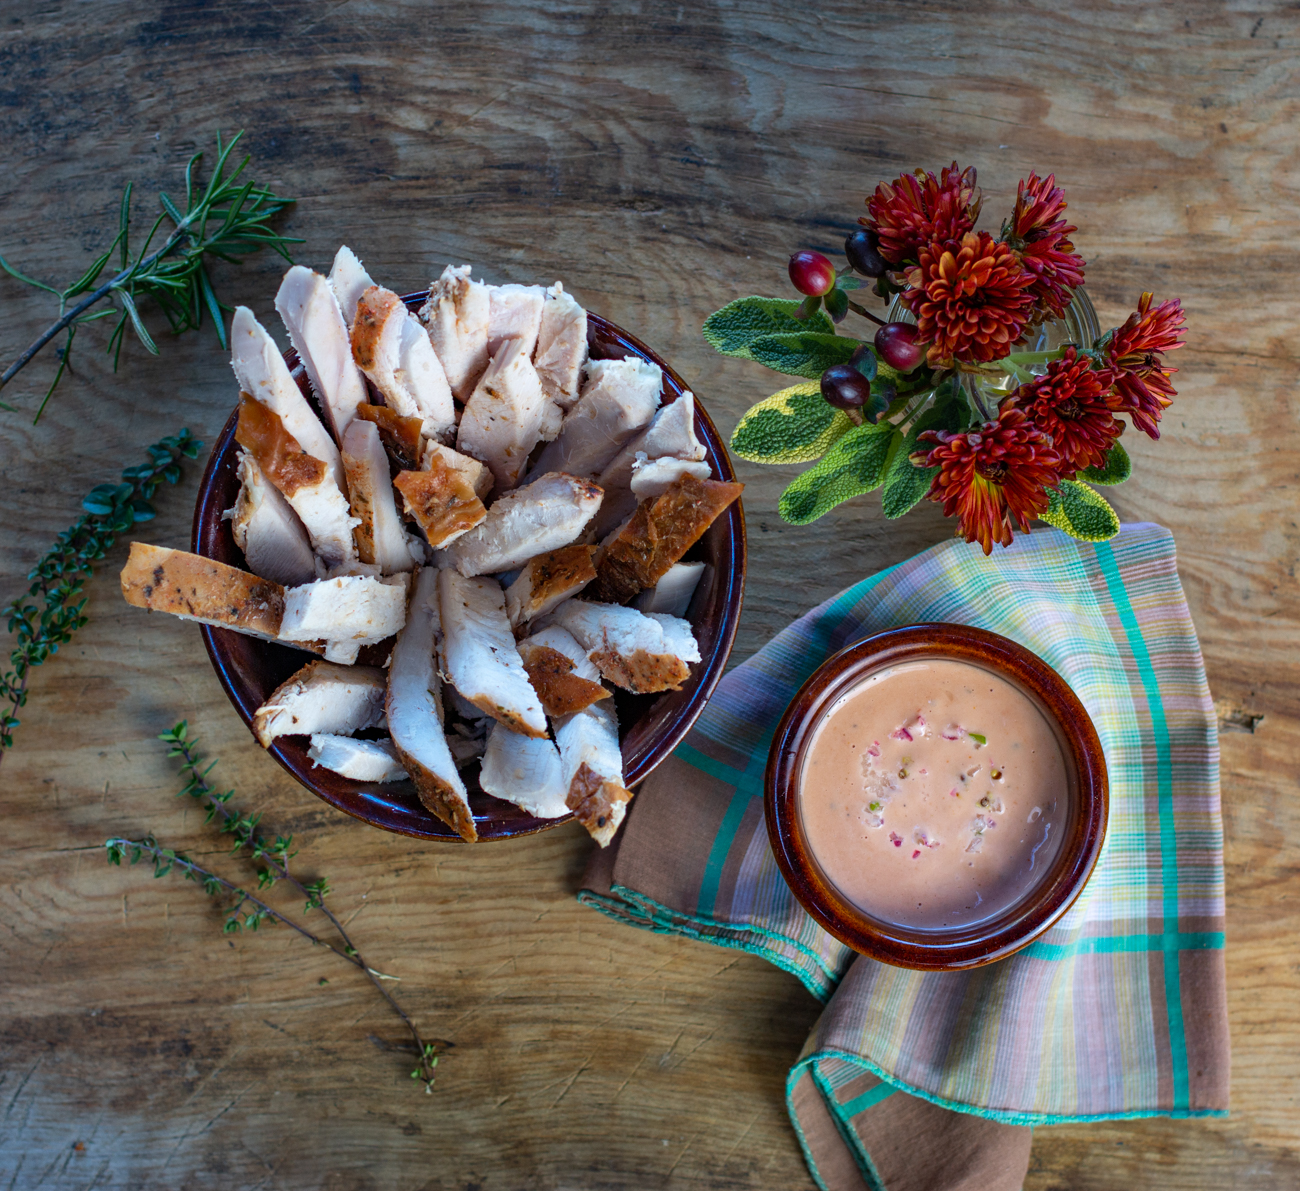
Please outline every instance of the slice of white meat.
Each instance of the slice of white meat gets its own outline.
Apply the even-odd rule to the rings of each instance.
[[[281,639],[294,641],[318,639],[360,645],[377,643],[399,632],[406,619],[407,577],[395,575],[386,579],[363,576],[346,576],[322,580],[286,590],[284,615],[280,630]]]
[[[621,360],[589,361],[581,397],[566,415],[560,434],[542,450],[533,468],[538,474],[556,470],[593,478],[601,473],[629,440],[650,423],[659,405],[663,373],[658,366],[633,357]]]
[[[344,475],[337,445],[314,412],[291,375],[279,347],[246,307],[240,306],[235,309],[231,330],[232,366],[242,391],[248,393],[278,415],[287,431],[300,445],[302,450],[325,463],[340,492],[344,492]]]
[[[694,395],[685,390],[675,401],[661,407],[648,427],[627,443],[604,469],[597,480],[606,493],[605,500],[593,526],[595,537],[600,540],[634,512],[637,501],[631,490],[631,480],[635,464],[642,458],[653,461],[668,457],[693,461],[705,460],[706,449],[694,432]]]
[[[661,614],[645,614],[631,607],[572,599],[561,605],[551,615],[551,620],[569,631],[583,647],[604,678],[618,686],[639,694],[679,688],[689,675],[689,663],[698,662],[701,656],[689,624],[681,619]]]
[[[566,804],[602,848],[609,844],[625,816],[632,793],[623,787],[622,764],[616,715],[610,699],[556,721],[555,736],[561,759],[561,776],[566,788]]]
[[[299,443],[287,430],[281,418],[257,399],[245,393],[241,398],[236,440],[253,458],[266,476],[285,498],[302,522],[309,536],[313,550],[327,569],[357,561],[353,530],[358,522],[352,515],[343,492],[331,477],[325,463],[302,449]]]
[[[343,434],[342,455],[348,483],[351,511],[360,522],[353,530],[360,562],[378,566],[382,574],[413,570],[415,563],[409,539],[397,512],[387,456],[376,423],[356,417]]]
[[[457,434],[457,450],[481,461],[491,469],[498,493],[516,487],[530,454],[539,441],[545,401],[538,378],[523,340],[507,339],[491,360],[465,406]]]
[[[600,506],[601,490],[589,481],[561,473],[540,476],[524,488],[509,492],[495,500],[482,523],[455,541],[446,551],[449,562],[465,577],[511,570],[534,556],[573,543]]]
[[[427,330],[452,391],[458,400],[467,401],[488,363],[488,327],[490,315],[490,301],[486,284],[471,281],[471,265],[456,267],[449,265],[431,287],[429,298],[419,312],[419,320]]]
[[[358,303],[364,291],[376,284],[370,276],[355,253],[345,245],[339,248],[334,259],[328,280],[337,300],[346,325],[350,330],[355,319]]]
[[[566,599],[576,594],[597,577],[592,558],[595,547],[583,544],[575,544],[532,557],[506,589],[506,608],[512,627],[520,633],[531,620],[540,618]]]
[[[704,575],[707,563],[702,562],[676,563],[663,577],[655,587],[644,590],[633,599],[633,606],[644,613],[664,613],[677,618],[685,618],[695,591]]]
[[[355,739],[347,736],[313,733],[307,755],[314,765],[327,769],[349,779],[362,782],[387,783],[406,779],[408,775],[391,741]]]
[[[244,553],[249,569],[258,576],[288,586],[306,583],[318,577],[317,563],[307,531],[282,494],[267,478],[251,454],[240,449],[238,470],[242,485],[235,505],[222,516],[230,520],[234,540]]]
[[[421,431],[427,438],[441,438],[455,426],[455,406],[445,374],[426,332],[397,294],[378,286],[370,286],[360,297],[351,330],[350,342],[354,360],[383,396],[388,407],[403,417],[418,417],[421,421]]]
[[[470,843],[478,839],[466,791],[444,734],[440,690],[435,654],[441,629],[437,569],[421,568],[416,577],[405,624],[394,646],[389,667],[386,707],[388,729],[400,759],[411,777],[423,805]]]
[[[349,333],[339,302],[325,277],[303,266],[294,266],[287,271],[275,299],[275,304],[337,442],[355,416],[357,405],[367,401],[365,382],[353,359]]]
[[[444,672],[459,693],[484,712],[516,732],[540,738],[547,736],[546,718],[540,702],[527,677],[505,611],[503,590],[493,578],[466,578],[450,568],[439,571],[439,594],[443,633],[442,648]]]
[[[549,738],[534,738],[516,733],[497,723],[490,729],[480,771],[479,784],[486,793],[513,803],[538,818],[556,818],[569,813],[565,798],[569,788],[562,779],[560,755],[556,746]]]
[[[254,734],[265,749],[279,736],[323,733],[349,736],[359,730],[378,726],[383,720],[386,681],[383,671],[376,668],[337,665],[326,661],[312,661],[280,685],[257,710],[253,719]]]
[[[700,480],[710,479],[711,467],[707,461],[693,461],[664,457],[659,459],[640,461],[634,464],[631,480],[631,491],[638,502],[660,496],[684,475],[690,475]]]
[[[542,310],[534,358],[535,365],[546,396],[561,411],[566,411],[578,401],[582,367],[588,358],[587,313],[563,288],[561,283],[557,282],[546,291],[546,300]]]
[[[537,342],[546,294],[542,287],[513,284],[488,287],[489,299],[488,356],[495,356],[507,339],[516,338],[522,340],[530,360]]]
[[[279,584],[216,561],[186,552],[132,541],[129,557],[120,575],[121,592],[128,603],[152,611],[164,612],[182,619],[229,629],[267,641],[278,641],[283,618],[285,589]],[[316,654],[324,651],[321,641],[288,643]]]

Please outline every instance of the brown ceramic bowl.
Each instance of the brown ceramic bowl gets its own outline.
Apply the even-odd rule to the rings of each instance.
[[[631,787],[648,775],[686,735],[721,677],[736,635],[742,604],[746,556],[744,518],[739,500],[726,510],[685,557],[709,564],[687,612],[703,657],[680,690],[649,696],[615,692],[626,784]],[[352,781],[310,763],[306,737],[290,736],[277,739],[268,752],[302,784],[332,806],[377,827],[416,837],[460,842],[460,837],[422,806],[410,782],[378,784]],[[238,713],[249,727],[256,710],[279,685],[311,659],[308,654],[223,629],[202,626],[203,637],[216,674]],[[222,514],[235,503],[238,490],[235,410],[222,431],[201,482],[193,522],[192,551],[242,569],[247,565]],[[477,765],[463,772],[480,840],[504,839],[541,831],[572,818],[540,819],[477,788]],[[680,377],[653,351],[605,319],[589,313],[589,351],[594,359],[639,357],[663,369],[663,403],[675,401],[686,388]],[[716,479],[735,480],[723,440],[696,398],[696,427]],[[428,294],[415,294],[404,299],[414,309]],[[292,370],[298,365],[295,353],[285,353]],[[297,381],[311,400],[304,375]]]
[[[769,837],[778,865],[798,901],[826,930],[855,951],[892,965],[919,970],[954,971],[981,966],[1015,953],[1051,927],[1079,896],[1093,869],[1104,841],[1108,810],[1107,770],[1100,742],[1086,710],[1062,678],[1040,658],[1009,639],[981,629],[953,624],[924,624],[890,630],[850,646],[824,663],[803,685],[780,722],[770,750],[765,777],[765,811]],[[979,666],[1011,682],[1035,704],[1055,730],[1066,763],[1069,805],[1063,845],[1053,865],[1020,901],[992,919],[966,926],[926,930],[901,926],[869,916],[843,896],[821,871],[810,851],[799,811],[799,776],[813,732],[836,701],[867,676],[889,665],[920,659],[955,660]]]

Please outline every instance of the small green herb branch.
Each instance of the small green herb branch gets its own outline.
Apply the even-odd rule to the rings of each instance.
[[[267,246],[291,262],[287,246],[301,241],[272,231],[268,223],[295,201],[273,193],[268,187],[240,179],[251,158],[246,155],[227,177],[227,162],[243,131],[224,144],[218,132],[216,166],[206,186],[199,190],[196,169],[204,154],[196,153],[186,166],[184,212],[165,192],[158,195],[162,209],[137,253],[130,252],[129,233],[133,184],[127,183],[120,205],[119,231],[110,245],[77,280],[62,290],[26,275],[0,256],[0,268],[21,282],[51,294],[59,299],[59,316],[0,376],[0,390],[50,341],[65,331],[67,336],[58,351],[60,364],[35,416],[37,422],[69,365],[72,345],[80,325],[117,314],[118,320],[106,347],[117,368],[128,322],[147,351],[156,355],[159,351],[138,310],[140,299],[150,298],[162,309],[174,334],[201,327],[205,312],[212,318],[223,350],[228,347],[222,311],[230,309],[217,299],[208,270],[211,258],[237,263],[239,257]],[[115,252],[119,258],[119,271],[106,282],[99,281]],[[150,250],[165,221],[174,225],[159,249]],[[118,305],[105,309],[91,309],[113,295]],[[15,408],[0,401],[0,407],[15,413]]]
[[[163,847],[152,834],[133,840],[112,837],[105,845],[109,862],[119,866],[124,856],[132,865],[147,857],[152,861],[156,879],[176,869],[188,880],[196,881],[211,896],[229,895],[235,900],[225,916],[223,931],[230,934],[247,928],[255,930],[266,921],[278,922],[361,970],[411,1034],[418,1063],[410,1078],[423,1082],[427,1094],[432,1092],[439,1055],[436,1044],[423,1040],[417,1026],[380,981],[390,978],[369,965],[325,900],[331,891],[325,878],[306,883],[290,872],[289,861],[295,854],[292,836],[278,836],[269,841],[259,830],[261,814],[243,814],[229,806],[234,790],[218,791],[207,780],[217,761],[205,765],[197,743],[188,737],[188,723],[183,721],[158,738],[169,746],[168,757],[179,758],[184,785],[177,796],[192,796],[206,811],[206,821],[236,839],[231,855],[243,852],[257,865],[257,892],[271,888],[278,881],[285,881],[305,899],[304,913],[320,910],[338,935],[338,944],[325,939],[264,902],[256,894],[212,872],[183,853]]]
[[[156,515],[151,500],[161,483],[177,484],[182,476],[181,459],[195,459],[204,444],[185,429],[148,447],[149,461],[122,471],[122,483],[97,485],[82,501],[85,514],[60,535],[28,575],[28,589],[0,611],[16,640],[10,655],[10,669],[0,676],[0,763],[12,746],[14,729],[20,725],[17,713],[26,703],[30,670],[44,663],[87,622],[85,586],[91,576],[94,562],[103,559],[120,534]]]

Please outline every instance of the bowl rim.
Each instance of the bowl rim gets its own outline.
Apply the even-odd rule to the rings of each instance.
[[[692,668],[688,697],[663,735],[630,758],[624,753],[624,780],[631,790],[655,769],[691,730],[721,678],[734,645],[743,606],[747,559],[747,544],[742,501],[738,497],[713,524],[724,526],[723,556],[714,581],[722,586],[718,599],[722,612],[715,649]],[[287,738],[277,738],[266,751],[298,782],[330,806],[375,827],[419,839],[463,843],[462,838],[428,812],[429,830],[408,823],[409,813],[385,815],[377,808],[387,806],[382,786],[339,779],[350,788],[343,794],[314,783],[304,748],[285,748]],[[203,535],[208,524],[220,521],[224,511],[217,493],[219,472],[233,448],[238,412],[237,405],[217,438],[200,482],[191,527],[191,551],[204,556]],[[214,626],[200,625],[206,652],[224,692],[251,733],[256,706],[242,695],[230,654],[239,635]],[[661,367],[664,388],[677,401],[690,387],[653,349],[603,316],[587,311],[589,339],[596,338]],[[479,843],[530,835],[570,822],[572,812],[549,820],[521,813],[505,821],[477,819]],[[724,440],[696,394],[695,403],[696,432],[722,481],[735,481],[735,472]],[[409,309],[425,302],[428,290],[402,296]],[[293,372],[299,360],[292,348],[283,353]]]
[[[1080,895],[1097,862],[1105,838],[1109,798],[1107,766],[1100,741],[1088,712],[1062,677],[1036,654],[1002,635],[968,625],[927,623],[897,627],[862,639],[829,658],[804,683],[784,713],[771,742],[764,779],[764,808],[769,840],[779,868],[796,899],[822,927],[853,950],[893,966],[926,971],[961,971],[992,963],[1026,947],[1058,921]],[[923,657],[968,662],[999,674],[1025,693],[1055,727],[1066,761],[1075,803],[1067,837],[1050,870],[1029,895],[988,922],[938,932],[907,928],[867,916],[834,887],[813,860],[798,810],[798,776],[815,729],[834,702],[868,674],[884,666]]]

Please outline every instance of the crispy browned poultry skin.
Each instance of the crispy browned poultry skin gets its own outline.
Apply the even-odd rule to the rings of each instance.
[[[643,501],[624,529],[604,547],[597,565],[597,578],[588,590],[592,599],[608,603],[625,603],[643,589],[655,586],[667,571],[678,562],[721,513],[741,495],[744,484],[700,479],[686,474],[654,501]]]
[[[556,717],[574,713],[601,699],[609,697],[610,692],[600,684],[576,675],[574,663],[559,651],[544,645],[530,645],[520,646],[525,671],[548,716]]]
[[[431,546],[440,547],[456,534],[471,529],[481,523],[487,516],[486,508],[464,476],[435,457],[427,470],[403,470],[394,478],[394,486],[401,493],[407,514],[419,524]]]
[[[405,417],[385,406],[362,403],[357,406],[357,416],[378,426],[382,443],[396,471],[420,470],[422,420],[417,417]]]
[[[279,415],[248,393],[241,393],[239,418],[236,430],[236,441],[250,453],[274,485],[288,497],[303,487],[312,487],[322,482],[328,471],[326,463],[304,451],[296,438],[286,430]]]

